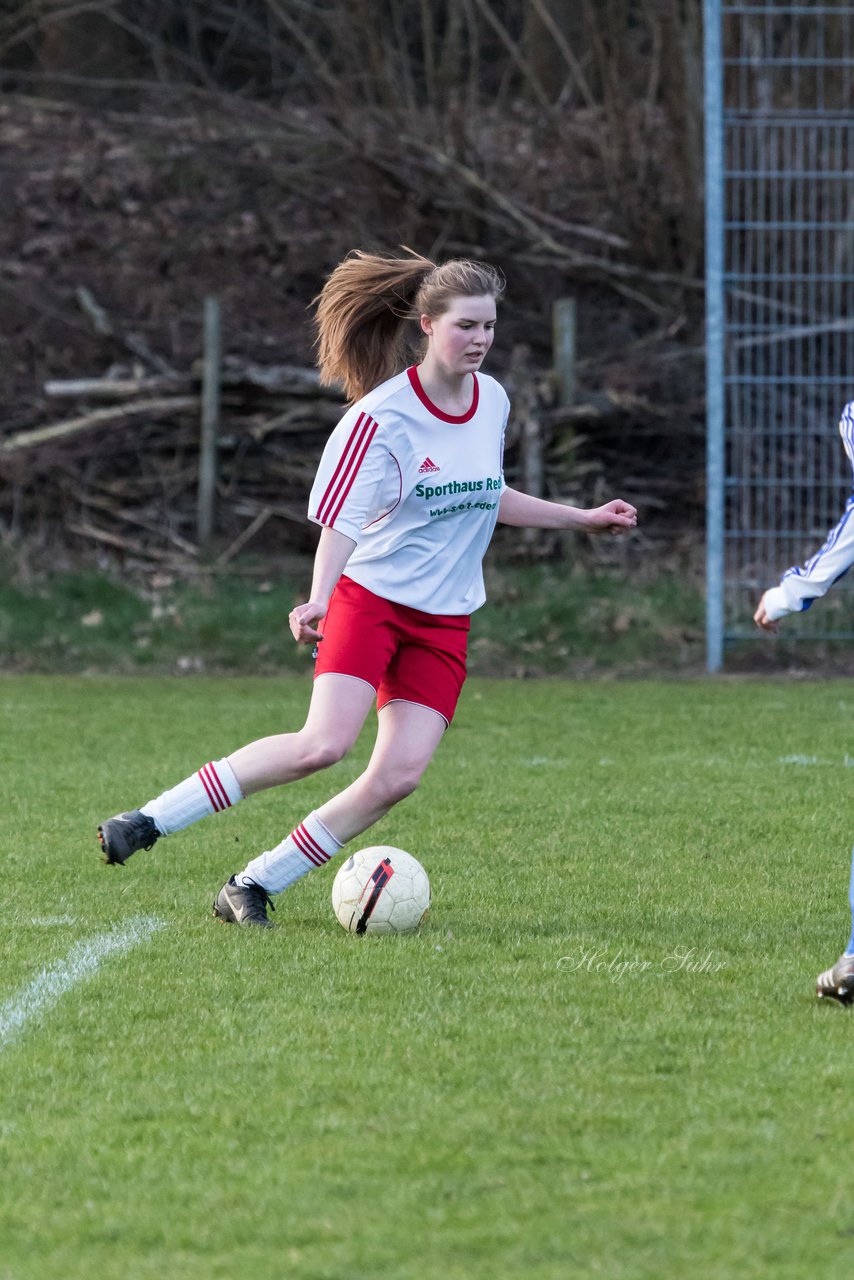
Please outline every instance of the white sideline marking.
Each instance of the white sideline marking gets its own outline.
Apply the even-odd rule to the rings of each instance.
[[[102,962],[113,953],[127,951],[143,942],[157,931],[165,927],[165,922],[151,917],[140,917],[131,920],[121,928],[74,945],[65,958],[42,970],[38,976],[17,994],[0,1006],[0,1048],[5,1047],[28,1022],[56,1004],[67,991],[96,971]]]

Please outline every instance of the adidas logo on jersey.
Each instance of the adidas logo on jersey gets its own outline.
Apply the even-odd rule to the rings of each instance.
[[[418,470],[418,474],[425,474],[438,472],[441,469],[427,456]]]

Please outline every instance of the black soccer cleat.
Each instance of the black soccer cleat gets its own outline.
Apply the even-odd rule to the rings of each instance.
[[[152,818],[138,810],[133,810],[116,816],[102,823],[98,828],[98,835],[105,862],[109,865],[123,865],[131,855],[141,849],[150,850],[161,835]]]
[[[843,1005],[851,1004],[854,1000],[854,955],[843,954],[837,961],[833,967],[819,975],[816,982],[816,994],[818,998],[833,998]]]
[[[268,904],[273,911],[275,907],[269,895],[262,887],[255,884],[244,886],[238,886],[233,875],[219,892],[213,903],[212,914],[225,923],[234,923],[242,926],[275,927],[274,922],[268,918],[266,909]]]

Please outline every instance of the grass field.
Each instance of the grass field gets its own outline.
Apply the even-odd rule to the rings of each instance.
[[[25,586],[14,585],[0,546],[0,672],[86,674],[105,671],[130,675],[187,673],[282,675],[307,671],[309,655],[293,646],[286,617],[294,602],[303,598],[313,570],[309,559],[295,561],[285,576],[273,572],[246,576],[225,572],[188,580],[164,574],[146,581],[95,572],[43,574]],[[487,566],[490,607],[475,615],[469,665],[474,674],[498,676],[581,673],[619,668],[646,674],[660,670],[665,653],[669,671],[702,663],[704,602],[701,589],[690,575],[662,574],[651,582],[630,573],[574,571],[564,563],[514,566],[496,561]]]
[[[418,937],[360,940],[341,931],[328,904],[333,871],[314,874],[278,903],[276,931],[238,931],[210,919],[210,900],[224,879],[353,775],[370,749],[367,734],[347,762],[294,788],[257,797],[113,869],[101,866],[92,837],[97,822],[252,738],[297,723],[307,695],[306,681],[26,677],[3,679],[0,787],[5,817],[0,982],[0,1280],[216,1280],[241,1276],[314,1280],[484,1280],[606,1277],[610,1280],[833,1280],[851,1275],[854,1227],[848,1163],[854,1131],[850,1098],[851,1014],[813,999],[814,978],[846,942],[853,691],[847,682],[470,682],[460,714],[419,792],[356,844],[394,843],[416,852],[431,873],[435,906]]]

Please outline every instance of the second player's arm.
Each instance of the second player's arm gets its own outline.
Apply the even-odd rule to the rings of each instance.
[[[776,632],[782,619],[791,614],[801,612],[826,593],[828,589],[854,566],[854,498],[849,500],[840,520],[829,532],[824,544],[803,566],[790,569],[778,585],[764,592],[754,615],[754,621],[763,630]]]
[[[517,527],[555,529],[593,533],[610,532],[616,534],[637,525],[637,510],[619,498],[596,508],[584,509],[533,497],[508,487],[503,491],[499,504],[499,523]]]
[[[289,616],[289,625],[297,643],[312,643],[322,638],[320,634],[312,625],[325,614],[332,592],[357,544],[349,537],[329,527],[323,527],[315,555],[310,598],[308,602],[295,606]]]

